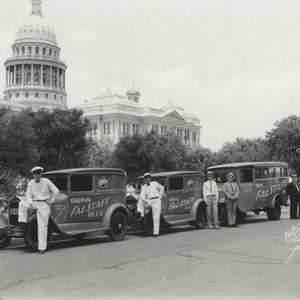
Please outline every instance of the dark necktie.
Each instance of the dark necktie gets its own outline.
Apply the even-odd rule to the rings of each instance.
[[[212,181],[210,181],[210,194],[212,194]]]
[[[39,183],[40,181],[41,180],[36,180],[36,183]]]

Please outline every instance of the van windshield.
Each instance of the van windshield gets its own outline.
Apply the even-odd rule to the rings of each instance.
[[[55,186],[59,189],[59,191],[63,192],[67,192],[67,175],[63,175],[59,174],[61,175],[43,175],[43,177],[47,178],[53,182]]]

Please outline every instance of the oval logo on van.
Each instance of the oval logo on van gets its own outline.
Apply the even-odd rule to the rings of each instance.
[[[194,181],[193,180],[189,180],[187,183],[188,188],[189,187],[193,187],[194,185]]]
[[[101,177],[99,181],[99,183],[98,183],[100,188],[103,189],[108,187],[108,181],[105,177]]]

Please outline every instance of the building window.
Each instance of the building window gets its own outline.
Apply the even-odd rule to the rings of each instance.
[[[22,47],[22,53],[24,56],[25,52],[25,47]]]
[[[152,130],[154,133],[158,133],[158,125],[152,125]]]
[[[27,91],[25,94],[26,99],[27,98],[29,97],[29,93]]]
[[[52,56],[52,49],[49,49],[49,56]]]
[[[58,96],[54,95],[54,99],[58,98],[56,97]]]
[[[19,48],[16,48],[16,54],[19,55]]]
[[[138,125],[134,124],[132,126],[132,133],[134,134],[138,134]]]
[[[46,93],[45,96],[45,98],[48,98],[48,93]]]
[[[39,93],[35,93],[35,98],[38,98],[39,97]]]
[[[182,129],[177,129],[177,134],[181,139],[182,135]]]
[[[192,134],[192,142],[195,143],[196,143],[196,134],[194,131]]]
[[[123,123],[123,130],[122,131],[123,135],[128,135],[129,133],[129,123]]]
[[[28,54],[31,55],[32,53],[32,47],[30,45],[28,48]]]
[[[9,98],[13,97],[12,96],[12,94],[9,94]]]
[[[186,143],[190,141],[190,131],[189,130],[185,130],[185,134],[184,139]]]
[[[109,123],[104,123],[104,128],[103,126],[104,130],[103,131],[104,135],[108,135],[111,134],[111,124]]]
[[[36,47],[35,50],[35,54],[38,55],[39,53],[39,47]]]
[[[19,98],[19,93],[16,93],[16,97]]]
[[[164,133],[165,135],[167,131],[167,127],[165,126],[161,126],[161,132],[162,136]]]
[[[98,127],[97,124],[93,124],[92,127],[92,133],[93,135],[97,135],[98,131]]]
[[[45,57],[46,53],[46,48],[44,46],[43,50],[43,54]]]

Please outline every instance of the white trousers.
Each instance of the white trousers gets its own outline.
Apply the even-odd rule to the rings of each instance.
[[[160,198],[156,198],[156,199],[147,200],[144,202],[143,200],[139,199],[137,207],[137,211],[140,212],[142,217],[144,217],[145,209],[145,208],[149,207],[152,208],[153,222],[153,234],[159,234],[160,224],[161,206],[161,202]]]
[[[37,214],[38,236],[38,250],[46,250],[47,246],[48,223],[51,210],[49,204],[48,204],[44,201],[35,201],[33,207],[36,208]],[[21,201],[19,204],[19,222],[23,222],[27,223],[27,222],[29,203],[25,201]]]

